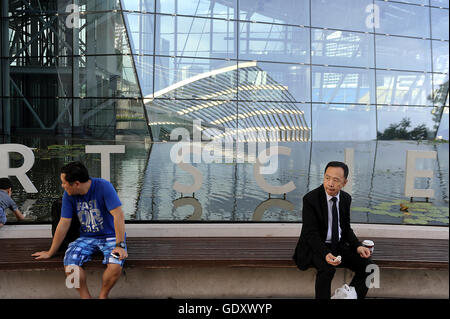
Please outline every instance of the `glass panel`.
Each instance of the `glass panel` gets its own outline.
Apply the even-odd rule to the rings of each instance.
[[[43,132],[65,134],[66,133],[71,133],[72,105],[72,101],[71,99],[39,98],[22,97],[20,98],[13,98],[9,99],[11,110],[11,126],[18,132],[31,129],[41,129]]]
[[[430,107],[393,106],[378,106],[378,140],[421,140],[434,139],[437,126],[436,119],[433,115],[434,108]]]
[[[376,173],[371,182],[374,190],[372,198],[376,205],[371,208],[368,222],[376,223],[382,220],[385,222],[409,224],[440,225],[448,224],[448,203],[446,203],[445,188],[448,188],[448,183],[442,177],[441,172],[437,169],[444,163],[442,159],[433,160],[425,159],[418,160],[416,164],[418,170],[433,170],[433,179],[428,179],[424,185],[416,185],[417,188],[426,188],[431,187],[434,191],[436,197],[432,199],[431,203],[425,206],[421,202],[424,199],[418,199],[416,203],[410,203],[409,198],[405,197],[404,193],[404,189],[406,165],[406,154],[408,150],[427,151],[436,151],[436,145],[433,143],[422,143],[403,141],[379,141],[377,147],[376,162],[374,170]],[[399,210],[399,204],[403,202],[410,208],[407,214]],[[351,209],[356,209],[353,205]]]
[[[344,152],[346,148],[350,148],[354,150],[354,167],[349,173],[349,180],[343,191],[349,191],[348,187],[351,186],[352,192],[352,207],[369,207],[373,202],[373,188],[371,183],[373,178],[373,171],[377,141],[353,142],[340,142],[334,141],[332,142],[313,142],[312,147],[310,175],[308,182],[309,186],[308,191],[315,189],[323,183],[324,171],[327,163],[333,160],[341,161],[345,161]],[[360,212],[352,209],[351,214],[351,222],[361,222],[366,223],[368,218],[367,213]],[[378,192],[383,188],[375,190]]]
[[[73,33],[76,38],[78,36],[79,41],[76,49],[73,50],[74,55],[83,54],[126,54],[130,53],[129,46],[121,13],[106,12],[108,13],[90,14],[81,15],[80,20],[80,28],[73,28]]]
[[[411,4],[428,5],[429,5],[429,0],[395,0],[398,2],[406,3]],[[379,1],[385,1],[383,0],[376,0]]]
[[[449,10],[436,8],[431,8],[432,33],[432,38],[434,39],[438,39],[449,40]]]
[[[238,102],[238,114],[239,134],[244,135],[251,140],[274,141],[284,142],[303,141],[309,141],[311,129],[310,122],[310,103],[281,103],[259,102]],[[225,122],[227,118],[221,118],[217,123]]]
[[[154,12],[154,4],[155,0],[121,0],[122,4],[122,9],[125,10],[135,11],[144,12]]]
[[[433,51],[433,72],[449,73],[449,42],[439,41],[432,41]]]
[[[291,181],[297,186],[295,190],[287,194],[286,199],[276,198],[268,199],[268,194],[258,186],[255,180],[253,170],[253,163],[236,163],[232,164],[216,163],[207,164],[203,163],[193,164],[203,176],[203,186],[191,197],[181,196],[171,188],[174,182],[192,184],[191,175],[185,172],[172,162],[169,155],[175,143],[157,143],[152,147],[142,189],[142,194],[137,209],[137,214],[142,220],[146,220],[229,221],[299,221],[300,209],[297,198],[301,198],[306,192],[306,186],[308,182],[308,175],[310,147],[310,143],[282,143],[278,145],[291,148],[291,156],[279,156],[278,163],[278,170],[273,174],[264,175],[264,179],[273,185],[283,185]]]
[[[116,101],[116,129],[119,130],[119,134],[140,133],[144,135],[148,135],[148,132],[143,102],[139,99],[132,100],[128,99],[121,99]]]
[[[374,70],[347,68],[313,66],[312,73],[313,96],[312,99],[313,102],[346,103],[356,103],[373,104],[375,99],[375,81]]]
[[[272,25],[268,24],[239,22],[239,39],[240,43],[239,50],[239,59],[250,60],[258,60],[282,62],[309,62],[309,29],[291,26]]]
[[[75,66],[73,73],[74,79],[79,79],[79,81],[74,80],[74,96],[85,97],[139,97],[140,93],[133,65],[131,56],[88,56],[74,59]]]
[[[219,58],[227,58],[236,59],[234,22],[201,18],[195,18],[176,16],[165,16],[157,15],[157,31],[156,54],[162,55]]]
[[[374,45],[373,35],[340,31],[324,30],[312,29],[312,63],[317,64],[335,65],[344,66],[374,67],[374,57],[373,53],[374,49],[373,43]]]
[[[130,42],[132,51],[135,54],[154,54],[154,14],[135,14],[123,12],[126,23]]]
[[[25,16],[15,16],[9,18],[9,55],[14,58],[23,59],[28,61],[19,61],[17,65],[30,65],[31,62],[34,66],[48,66],[57,62],[52,59],[57,56],[66,56],[72,54],[73,38],[73,29],[67,27],[64,22],[65,20],[64,16],[48,15],[33,16],[27,15]],[[34,57],[33,62],[29,61],[31,57]]]
[[[11,77],[10,86],[10,97],[67,97],[72,96],[72,58],[66,57],[32,57],[24,55],[17,59],[11,58],[10,77]]]
[[[239,100],[256,101],[302,102],[310,102],[310,80],[309,76],[310,70],[308,66],[277,63],[249,62],[245,63],[239,63]]]
[[[235,8],[237,7],[237,0],[224,0],[219,2],[212,0],[158,0],[157,3],[157,12],[162,13],[174,13],[184,15],[207,17],[221,18],[230,19],[234,19]]]
[[[429,100],[432,101],[435,106],[441,106],[445,105],[446,101],[448,101],[448,95],[449,79],[448,74],[433,74],[433,98],[429,97]]]
[[[409,70],[426,71],[431,72],[431,56],[430,58],[431,47],[430,40],[415,39],[391,36],[384,36],[376,35],[376,44],[377,68],[398,69]]]
[[[431,103],[428,97],[431,93],[432,88],[431,85],[431,74],[408,72],[384,71],[378,70],[376,74],[377,80],[377,100],[378,104],[417,105],[430,105]]]
[[[311,143],[285,142],[279,142],[278,146],[290,148],[291,152],[290,156],[282,155],[278,156],[278,168],[275,173],[263,175],[266,182],[272,185],[277,186],[284,185],[291,182],[297,187],[292,191],[286,194],[285,199],[282,195],[276,196],[272,194],[271,196],[256,183],[253,170],[253,164],[241,163],[236,165],[236,173],[237,178],[235,194],[237,211],[233,216],[235,220],[240,221],[258,222],[262,221],[283,222],[298,222],[301,217],[302,202],[295,199],[302,198],[307,192],[307,186],[309,182],[309,166]],[[261,146],[257,152],[263,151]]]
[[[368,23],[371,13],[367,12],[373,9],[373,5],[372,0],[322,0],[320,1],[311,1],[311,25],[315,27],[321,27],[341,29],[357,31],[373,32],[373,23]]]
[[[138,75],[140,87],[141,87],[142,94],[144,98],[149,96],[153,94],[153,64],[154,56],[145,56],[135,55],[134,57],[133,55],[137,75]]]
[[[265,1],[243,0],[239,0],[240,20],[266,22],[285,24],[303,25],[305,26],[309,25],[309,0],[279,0]]]
[[[375,4],[379,7],[380,13],[380,19],[379,28],[377,28],[375,32],[380,33],[394,35],[399,35],[412,36],[426,38],[430,38],[430,25],[429,8],[420,6],[395,3],[393,2],[378,2]]]
[[[88,0],[77,0],[79,8],[80,6],[80,11],[99,11],[116,10],[120,10],[120,0],[92,0],[94,1]],[[69,4],[75,2],[72,0],[63,0],[61,1],[65,2]],[[65,11],[68,12],[67,8]]]
[[[235,130],[230,130],[237,127],[237,107],[236,102],[224,101],[181,100],[159,99],[152,100],[148,99],[145,104],[151,130],[154,141],[170,141],[170,135],[172,131],[177,128],[183,128],[188,131],[192,140],[194,130],[193,126],[197,125],[193,120],[200,121],[198,124],[202,127],[203,140],[223,140],[231,135],[235,135]]]
[[[353,141],[372,140],[376,139],[376,111],[374,106],[370,105],[332,105],[312,104],[312,137],[313,141]],[[335,129],[330,130],[331,127]]]
[[[22,212],[26,212],[26,219],[20,223],[45,223],[50,224],[52,220],[51,213],[51,206],[55,199],[60,197],[63,193],[59,173],[61,167],[71,161],[82,161],[89,170],[89,175],[95,177],[101,177],[100,154],[85,154],[85,145],[89,144],[102,145],[112,145],[116,144],[125,145],[126,152],[122,154],[112,154],[110,158],[111,164],[111,182],[117,190],[127,221],[135,218],[135,211],[140,193],[148,156],[148,147],[145,146],[144,139],[137,136],[131,141],[122,140],[118,141],[101,138],[93,139],[89,137],[83,138],[73,138],[69,135],[64,136],[25,134],[16,134],[11,136],[13,143],[21,144],[34,149],[35,160],[32,168],[26,173],[38,190],[39,194],[27,194],[16,178],[12,179],[13,185],[13,198]],[[12,167],[20,167],[24,160],[18,156],[12,160]],[[12,211],[8,221],[17,222]]]
[[[236,62],[228,61],[187,58],[176,58],[156,57],[155,72],[155,98],[173,98],[196,99],[219,99],[224,100],[235,99],[236,93],[237,66]]]
[[[445,8],[449,8],[449,0],[430,0],[430,5],[433,6],[441,7]]]
[[[76,26],[67,22],[68,15],[38,16],[12,17],[9,22],[10,26],[10,52],[13,57],[26,56],[34,56],[46,59],[50,57],[59,56],[90,54],[126,54],[130,52],[123,22],[122,17],[120,13],[107,12],[99,14],[81,14]],[[73,38],[78,39],[74,44]]]
[[[41,1],[17,1],[9,0],[9,7],[10,15],[33,15],[47,13],[66,13],[72,15],[71,18],[73,18],[76,12],[95,11],[118,10],[120,9],[119,0],[78,0],[76,5],[73,0],[63,0]]]
[[[127,103],[126,100],[112,99],[89,98],[87,99],[73,99],[73,116],[74,118],[73,129],[87,136],[100,137],[111,139],[115,138],[117,127],[121,130],[125,127],[124,122],[117,122],[117,111],[122,114],[124,114],[123,105]],[[142,132],[146,129],[145,123],[139,115],[139,119],[141,123],[140,128]],[[131,122],[129,119],[125,122]],[[75,123],[78,119],[79,123]]]
[[[437,134],[437,138],[440,139],[444,139],[448,141],[449,139],[449,107],[445,107],[443,110],[442,115],[440,122],[439,128]]]

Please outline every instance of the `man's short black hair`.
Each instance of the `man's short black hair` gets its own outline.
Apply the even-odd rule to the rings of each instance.
[[[343,168],[344,172],[344,176],[346,180],[347,179],[349,171],[348,167],[345,163],[337,161],[333,161],[329,162],[325,168],[324,174],[328,168],[329,167],[338,167]]]
[[[7,178],[0,178],[0,189],[5,190],[11,188],[12,188],[12,184],[9,178],[5,177]]]
[[[76,181],[78,181],[82,183],[87,182],[89,179],[89,174],[87,168],[79,161],[75,161],[77,162],[72,162],[66,165],[61,168],[61,173],[65,173],[65,180],[70,183],[72,183]]]

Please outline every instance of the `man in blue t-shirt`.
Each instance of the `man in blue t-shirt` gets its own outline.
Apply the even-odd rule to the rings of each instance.
[[[66,275],[70,275],[74,271],[79,274],[79,286],[78,290],[81,298],[91,298],[86,282],[86,276],[82,266],[85,262],[89,261],[95,252],[102,251],[104,257],[103,262],[107,267],[103,275],[102,287],[99,298],[107,298],[110,291],[119,278],[125,260],[128,256],[125,241],[125,230],[124,215],[121,202],[113,186],[109,181],[99,178],[90,178],[86,167],[80,162],[73,162],[62,167],[60,178],[65,191],[62,202],[61,217],[55,232],[51,247],[49,251],[38,252],[32,255],[39,259],[51,258],[58,250],[67,233],[74,216],[80,220],[80,238],[69,244],[65,254],[64,263]]]

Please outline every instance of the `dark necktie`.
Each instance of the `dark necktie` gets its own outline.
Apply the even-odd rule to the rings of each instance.
[[[337,257],[339,243],[339,239],[338,220],[338,214],[336,202],[337,202],[337,198],[333,197],[331,200],[333,201],[332,208],[332,235],[331,239],[332,247],[332,254]]]

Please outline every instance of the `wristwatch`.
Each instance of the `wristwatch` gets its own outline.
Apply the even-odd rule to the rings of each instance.
[[[125,247],[126,247],[124,242],[122,241],[123,242],[116,243],[115,247],[119,247],[125,249]]]

